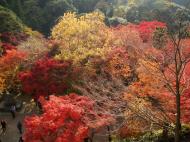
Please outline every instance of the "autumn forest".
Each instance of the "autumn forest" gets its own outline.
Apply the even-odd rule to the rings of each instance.
[[[190,0],[184,0],[0,0],[0,119],[1,123],[0,130],[0,142],[190,142]]]

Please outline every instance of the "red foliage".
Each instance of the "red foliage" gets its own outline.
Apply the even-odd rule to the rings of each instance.
[[[183,82],[185,86],[188,89],[186,89],[181,97],[181,113],[182,121],[186,123],[190,123],[190,84],[189,86],[190,80],[190,63],[188,63],[185,69],[184,77],[183,78]],[[188,50],[183,51],[187,53],[185,54],[190,53],[186,51]]]
[[[76,75],[78,71],[78,69],[73,69],[72,66],[72,62],[66,61],[61,61],[53,59],[47,59],[49,58],[45,59],[42,59],[38,61],[33,65],[31,70],[27,71],[24,71],[19,74],[19,79],[20,79],[23,86],[23,91],[28,94],[31,94],[38,98],[40,95],[45,96],[51,95],[55,93],[58,94],[62,94],[69,89],[71,82],[77,79],[78,78],[73,76]]]
[[[186,93],[183,94],[185,95],[182,95],[181,100],[181,110],[182,114],[181,112],[182,117],[181,115],[182,119],[182,121],[186,123],[189,123],[190,121],[190,89],[186,90]]]
[[[152,40],[153,33],[154,33],[157,28],[166,28],[166,24],[161,22],[155,21],[142,21],[137,25],[133,24],[129,24],[126,26],[120,25],[114,28],[112,28],[112,30],[115,36],[116,40],[120,40],[123,47],[124,46],[139,46],[143,42],[147,42]]]
[[[40,116],[25,117],[25,126],[26,130],[24,134],[24,140],[28,142],[35,142],[39,141],[50,142],[83,142],[84,138],[88,137],[88,133],[91,127],[92,128],[98,128],[102,126],[107,125],[108,122],[109,124],[109,119],[110,117],[103,115],[97,113],[94,109],[94,102],[90,99],[87,97],[83,96],[79,96],[75,94],[69,94],[71,95],[58,97],[54,96],[50,96],[50,100],[48,101],[43,98],[40,98],[43,108],[43,114]]]
[[[139,23],[138,28],[141,39],[142,37],[143,42],[146,42],[150,40],[152,36],[152,35],[156,29],[157,28],[166,28],[166,24],[161,22],[155,21],[143,21]]]

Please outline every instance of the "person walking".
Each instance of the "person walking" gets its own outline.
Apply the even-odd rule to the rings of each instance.
[[[42,106],[40,101],[36,102],[38,103],[38,106],[40,110],[42,110]]]
[[[10,110],[13,120],[15,117],[16,108],[15,105],[12,105]]]
[[[23,141],[22,137],[21,135],[18,142],[24,142],[24,139]]]
[[[1,120],[1,124],[2,132],[4,135],[6,131],[7,124],[5,120]]]
[[[19,121],[18,120],[17,127],[18,129],[20,134],[22,134],[22,123]]]

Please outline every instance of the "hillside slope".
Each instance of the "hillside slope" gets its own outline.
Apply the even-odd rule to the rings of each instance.
[[[17,17],[15,13],[8,9],[1,6],[0,7],[0,22],[1,20],[0,25],[0,33],[2,32],[17,31],[19,32],[23,30],[24,26],[21,20]]]
[[[76,0],[18,0],[4,0],[0,1],[0,5],[1,5],[15,12],[18,17],[28,26],[35,30],[39,31],[47,35],[49,35],[51,28],[55,25],[57,20],[60,16],[64,15],[64,13],[69,11],[78,13],[79,14],[83,13],[87,13],[98,9],[104,13],[107,18],[106,19],[107,24],[110,25],[126,24],[129,22],[133,22],[137,23],[143,20],[157,20],[166,22],[170,23],[173,15],[179,9],[189,10],[190,6],[190,0],[175,0],[172,2],[169,0]],[[7,16],[3,17],[6,18]]]
[[[119,5],[115,6],[113,14],[113,16],[117,17],[121,17],[128,20],[130,22],[138,22],[144,20],[149,20],[147,21],[153,20],[157,20],[167,22],[169,22],[173,16],[174,13],[179,9],[187,10],[190,11],[182,5],[179,5],[184,3],[178,3],[172,2],[165,0],[131,0],[125,5]],[[188,3],[188,0],[183,0],[187,3]]]

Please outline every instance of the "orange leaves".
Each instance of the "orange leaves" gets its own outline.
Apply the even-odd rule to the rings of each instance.
[[[129,24],[126,26],[121,25],[114,28],[112,28],[113,34],[114,32],[114,37],[116,42],[116,46],[122,47],[126,47],[130,46],[137,47],[142,43],[142,41],[140,37],[139,33],[137,29],[137,26],[133,24]]]
[[[128,103],[129,109],[131,111],[126,111],[127,116],[136,116],[134,120],[133,118],[130,123],[126,125],[130,127],[126,128],[129,129],[135,133],[145,131],[146,129],[149,130],[151,124],[160,126],[164,124],[164,122],[166,122],[170,123],[174,121],[175,107],[175,96],[173,96],[171,92],[169,92],[165,85],[165,80],[163,80],[162,74],[156,69],[159,68],[159,64],[150,60],[146,59],[148,58],[143,58],[138,59],[138,66],[136,70],[138,80],[132,83],[131,84],[128,88],[128,93],[125,94],[125,99]],[[130,125],[131,122],[131,124],[140,122],[140,121],[144,122],[145,120],[144,126],[143,124],[136,128],[132,126],[134,126],[135,125]]]
[[[2,63],[3,61],[5,65],[6,64],[13,65],[14,67],[14,65],[19,63],[23,60],[21,59],[24,59],[25,55],[25,53],[16,51],[17,50],[9,50],[11,51],[7,51],[7,54],[1,58],[0,62]]]
[[[107,63],[107,68],[108,72],[112,74],[113,76],[126,78],[130,76],[131,74],[131,72],[129,64],[127,51],[123,50],[125,49],[119,48],[114,49],[112,52],[110,52]]]
[[[145,23],[140,23],[138,27],[140,35],[143,40],[143,48],[136,50],[139,56],[137,58],[137,63],[138,67],[134,70],[137,75],[137,80],[131,84],[128,88],[128,92],[125,97],[129,105],[135,114],[139,115],[143,118],[147,119],[150,123],[155,122],[161,125],[165,124],[163,122],[171,123],[175,122],[176,112],[176,96],[178,95],[181,99],[181,119],[183,122],[187,122],[190,120],[189,109],[190,109],[187,105],[189,102],[188,95],[190,85],[189,72],[189,64],[190,54],[189,39],[170,39],[170,36],[166,35],[168,33],[163,33],[166,43],[160,45],[158,49],[156,46],[152,45],[152,35],[157,28],[156,25],[161,28],[165,28],[165,25],[162,23],[158,23],[152,24],[155,22]],[[157,39],[159,44],[162,39]],[[149,44],[144,44],[146,42]]]
[[[0,78],[1,82],[0,85],[1,90],[0,90],[1,92],[8,88],[9,86],[14,84],[14,80],[17,74],[18,68],[19,66],[22,62],[24,60],[25,54],[21,52],[19,52],[15,50],[9,50],[11,51],[7,51],[7,54],[1,57],[0,60]]]

